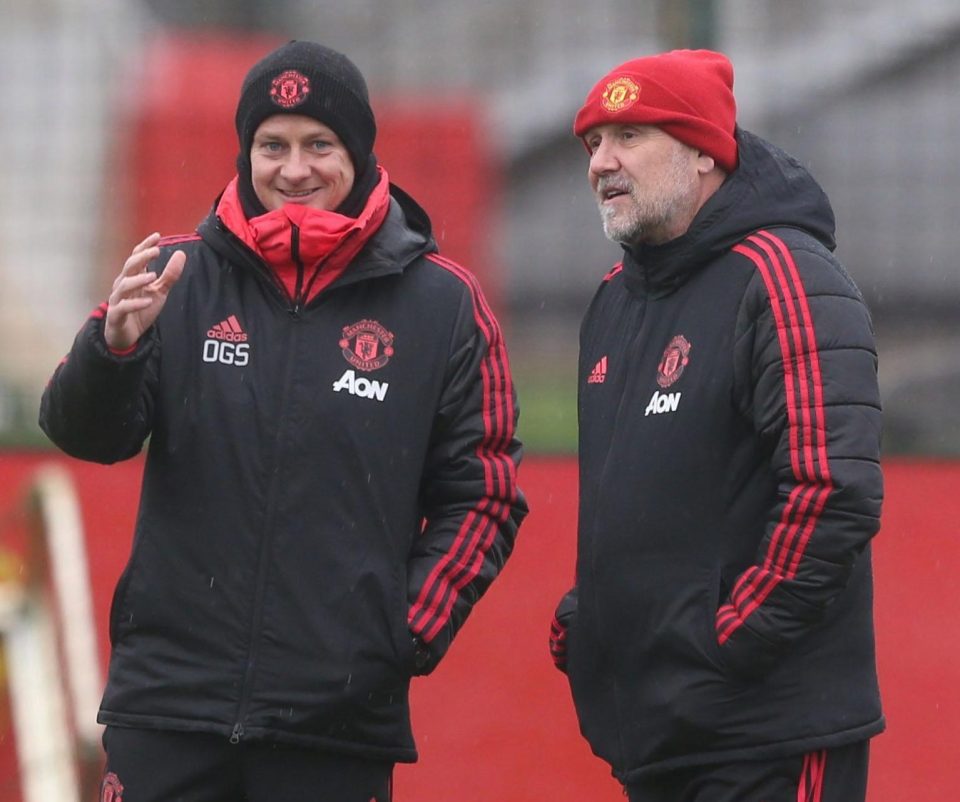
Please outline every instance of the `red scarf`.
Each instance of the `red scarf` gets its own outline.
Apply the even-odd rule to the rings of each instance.
[[[382,167],[377,167],[380,177],[360,215],[354,219],[332,211],[322,210],[298,204],[286,204],[281,208],[248,220],[243,213],[237,190],[237,176],[228,184],[218,204],[216,213],[228,228],[263,259],[276,275],[291,301],[307,304],[342,274],[353,259],[386,218],[390,200],[388,175]],[[303,267],[302,284],[297,298],[298,264],[293,255],[293,228],[299,229],[299,260]]]

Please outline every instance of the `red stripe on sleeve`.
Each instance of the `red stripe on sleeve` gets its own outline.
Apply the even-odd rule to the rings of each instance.
[[[484,496],[465,517],[449,550],[432,569],[409,613],[410,628],[428,642],[443,629],[462,590],[478,575],[501,524],[510,516],[510,503],[517,498],[515,461],[503,451],[514,436],[514,406],[512,386],[505,346],[498,324],[484,297],[474,276],[455,263],[432,254],[429,259],[458,277],[469,289],[473,303],[475,322],[489,345],[480,366],[481,380],[483,385],[481,414],[484,433],[476,449],[484,474]]]
[[[170,246],[188,242],[200,240],[200,236],[195,233],[190,234],[163,236],[157,243],[158,247]]]
[[[782,357],[791,469],[796,484],[791,491],[770,541],[762,567],[756,566],[744,573],[731,593],[731,601],[718,611],[716,622],[719,643],[723,644],[764,601],[783,580],[793,578],[832,489],[825,442],[826,430],[819,356],[813,323],[804,287],[789,249],[781,240],[767,232],[760,232],[732,249],[753,261],[763,281],[770,300]]]

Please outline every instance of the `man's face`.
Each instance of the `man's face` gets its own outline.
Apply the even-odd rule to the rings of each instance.
[[[584,139],[590,153],[588,176],[600,210],[605,236],[616,242],[634,244],[642,243],[660,244],[684,234],[700,205],[700,186],[697,152],[656,127],[639,125],[605,124],[589,130]]]
[[[329,127],[310,117],[299,115],[280,114],[269,117],[260,124],[253,137],[250,156],[253,187],[259,199],[267,210],[275,210],[288,203],[305,205],[316,209],[335,210],[347,196],[354,183],[355,170],[347,150],[338,137]]]

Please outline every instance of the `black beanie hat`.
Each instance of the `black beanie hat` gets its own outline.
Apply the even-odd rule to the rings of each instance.
[[[266,118],[276,114],[299,114],[314,118],[331,128],[344,144],[357,171],[363,170],[373,149],[376,133],[376,125],[365,80],[356,65],[343,54],[319,44],[303,41],[291,41],[270,53],[253,66],[244,79],[235,119],[242,159],[248,159],[255,131]]]

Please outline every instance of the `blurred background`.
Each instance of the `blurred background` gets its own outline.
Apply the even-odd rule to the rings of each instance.
[[[725,51],[734,61],[740,124],[783,147],[810,168],[832,199],[838,222],[838,252],[873,311],[880,355],[887,482],[883,533],[876,543],[878,657],[890,731],[878,740],[871,766],[872,802],[954,799],[960,740],[960,636],[956,616],[960,505],[960,195],[960,3],[953,0],[634,0],[392,0],[0,0],[0,802],[96,799],[101,755],[94,715],[109,647],[106,628],[113,585],[128,556],[142,461],[107,468],[71,460],[51,450],[36,423],[39,394],[87,315],[103,299],[132,246],[150,232],[190,233],[235,171],[233,115],[243,75],[256,59],[289,38],[312,39],[346,52],[366,75],[379,125],[376,152],[393,180],[419,200],[431,216],[442,251],[476,272],[505,329],[521,404],[521,432],[528,454],[520,476],[532,508],[515,555],[435,674],[413,687],[414,722],[422,762],[398,770],[397,802],[612,801],[623,795],[579,736],[565,680],[550,666],[545,636],[554,605],[572,581],[576,514],[576,361],[579,320],[601,278],[621,255],[604,237],[586,178],[586,153],[571,131],[574,114],[593,82],[623,60],[673,47],[708,47]]]
[[[132,244],[154,229],[169,234],[191,231],[232,174],[237,145],[231,121],[242,76],[255,59],[288,38],[312,38],[348,53],[368,78],[380,128],[377,152],[394,180],[417,197],[431,214],[442,250],[478,273],[506,329],[522,406],[521,434],[534,452],[568,453],[575,449],[575,359],[579,319],[599,280],[620,254],[604,237],[587,184],[584,151],[571,132],[572,117],[592,83],[612,66],[631,57],[679,46],[723,49],[734,61],[740,123],[794,153],[825,186],[838,218],[838,252],[872,308],[880,349],[887,454],[960,455],[960,272],[955,265],[960,243],[960,157],[960,5],[954,0],[805,0],[595,0],[590,4],[561,0],[416,0],[331,2],[291,0],[0,0],[0,154],[0,443],[43,444],[35,423],[38,395],[87,313],[102,300]]]

